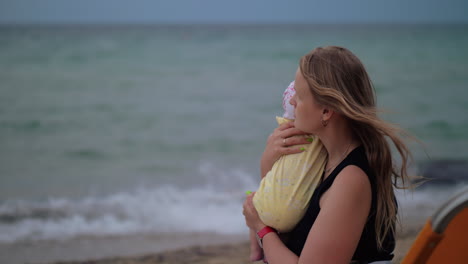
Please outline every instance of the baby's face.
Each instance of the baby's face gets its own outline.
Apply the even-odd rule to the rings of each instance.
[[[283,106],[284,112],[283,117],[289,119],[295,119],[294,112],[294,107],[290,102],[291,98],[295,95],[296,92],[294,86],[294,81],[290,83],[290,84],[286,89],[283,94]]]

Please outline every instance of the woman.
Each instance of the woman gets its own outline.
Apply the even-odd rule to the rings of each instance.
[[[257,236],[269,264],[308,263],[386,263],[392,259],[395,242],[394,238],[397,208],[393,187],[399,179],[404,185],[408,177],[406,168],[410,153],[399,137],[397,129],[378,118],[376,114],[374,89],[363,65],[353,53],[342,47],[329,46],[315,49],[301,58],[295,81],[296,95],[290,100],[295,109],[295,119],[294,124],[283,125],[276,129],[269,139],[261,163],[262,172],[269,170],[274,162],[283,154],[294,153],[298,151],[295,147],[282,145],[286,137],[289,144],[294,144],[294,139],[289,136],[301,133],[314,134],[321,140],[328,154],[328,158],[322,178],[311,199],[309,208],[300,222],[288,235],[288,240],[284,244],[276,232],[262,223],[252,203],[252,194],[244,202],[244,214],[248,227],[257,231]],[[392,157],[390,146],[388,140],[393,143],[401,157],[401,168],[397,169]]]

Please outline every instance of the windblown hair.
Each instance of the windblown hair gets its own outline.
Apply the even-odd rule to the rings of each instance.
[[[384,239],[390,232],[394,234],[397,220],[397,205],[395,200],[393,187],[400,188],[406,186],[409,181],[407,169],[411,154],[408,148],[404,143],[402,138],[403,130],[382,120],[377,115],[375,93],[374,88],[363,64],[354,54],[345,48],[333,46],[315,48],[300,59],[300,71],[308,83],[309,88],[318,104],[329,107],[349,120],[354,136],[363,144],[369,164],[376,178],[375,182],[377,198],[376,204],[377,208],[375,225],[378,247],[382,248]],[[399,165],[392,159],[391,141],[401,157],[401,164]]]

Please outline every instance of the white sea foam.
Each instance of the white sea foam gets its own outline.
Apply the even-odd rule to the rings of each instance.
[[[212,232],[232,234],[247,233],[242,212],[242,204],[244,200],[246,190],[254,190],[258,184],[254,176],[240,170],[226,170],[218,167],[211,163],[202,163],[199,168],[200,176],[200,184],[189,188],[184,188],[168,184],[150,188],[140,188],[131,192],[121,192],[103,197],[88,197],[77,200],[58,198],[52,198],[44,202],[20,201],[8,201],[0,205],[0,242],[8,243],[18,241],[30,241],[46,239],[59,240],[72,238],[78,236],[91,236],[124,235],[144,233],[149,234],[155,234],[165,232]],[[431,215],[445,201],[464,186],[445,186],[439,187],[424,188],[413,192],[397,192],[400,214],[404,217],[417,218],[421,221]]]
[[[132,192],[121,192],[105,197],[90,197],[79,200],[61,199],[50,199],[45,202],[8,201],[0,206],[0,242],[12,242],[22,240],[57,239],[66,239],[77,236],[86,235],[122,235],[140,233],[155,233],[172,231],[181,232],[212,232],[233,234],[247,232],[242,213],[242,204],[245,190],[252,190],[257,185],[250,175],[239,170],[223,171],[208,163],[200,166],[200,172],[207,178],[216,176],[216,180],[190,188],[183,188],[172,185],[163,185],[152,188],[140,188]]]

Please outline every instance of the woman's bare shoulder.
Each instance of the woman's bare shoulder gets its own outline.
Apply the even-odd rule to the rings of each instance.
[[[330,189],[333,193],[337,193],[337,195],[345,195],[360,196],[368,194],[369,196],[371,193],[371,186],[370,181],[368,176],[362,169],[357,166],[353,165],[348,165],[337,175]]]

